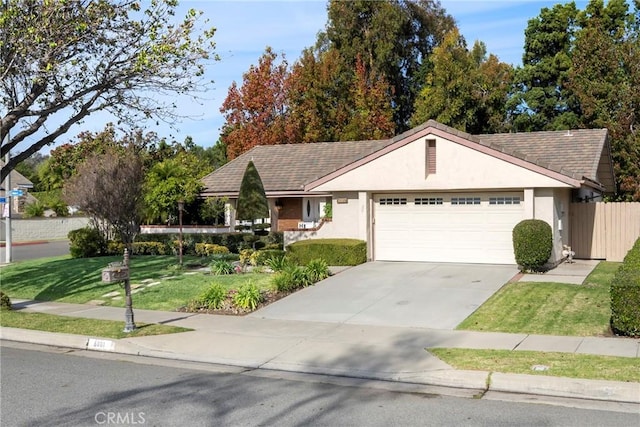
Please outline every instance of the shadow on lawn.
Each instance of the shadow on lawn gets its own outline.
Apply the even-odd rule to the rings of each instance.
[[[3,271],[2,287],[5,292],[25,295],[29,292],[29,297],[41,301],[52,301],[66,299],[74,295],[85,293],[92,295],[110,291],[119,284],[101,282],[101,272],[109,263],[123,260],[120,256],[71,259],[56,259],[48,261],[35,263],[21,263],[12,268]],[[175,263],[175,258],[167,256],[159,257],[154,256],[144,257],[137,256],[131,258],[131,281],[158,278],[168,273],[167,267]]]

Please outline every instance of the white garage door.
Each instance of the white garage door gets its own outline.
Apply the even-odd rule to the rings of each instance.
[[[515,264],[512,242],[512,231],[514,226],[524,218],[523,193],[514,193],[382,194],[374,196],[374,255],[376,260],[486,263]]]

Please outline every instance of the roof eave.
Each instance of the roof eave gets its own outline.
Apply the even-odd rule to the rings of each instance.
[[[305,191],[310,191],[342,175],[422,137],[431,134],[460,144],[469,148],[543,175],[561,182],[575,188],[580,188],[583,183],[580,178],[564,174],[518,157],[495,147],[482,144],[479,139],[472,135],[457,131],[453,134],[447,126],[434,126],[430,119],[428,126],[424,126],[416,132],[406,133],[404,138],[398,139],[394,138],[393,143],[359,160],[304,185]]]

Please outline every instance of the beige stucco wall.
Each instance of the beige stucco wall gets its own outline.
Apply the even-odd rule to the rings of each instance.
[[[363,222],[365,222],[364,229],[367,230],[366,218],[360,214],[362,207],[357,192],[338,192],[333,194],[332,203],[332,220],[323,223],[319,229],[315,230],[284,231],[284,242],[285,246],[300,240],[327,238],[354,238],[364,240],[369,240],[362,235]]]
[[[535,218],[546,221],[552,228],[553,247],[550,262],[555,262],[562,259],[562,255],[563,245],[568,244],[569,240],[569,214],[570,190],[546,188],[539,188],[535,190],[534,204]]]
[[[569,187],[567,184],[477,151],[454,142],[438,137],[427,136],[410,143],[317,187],[313,191],[348,191],[352,190],[375,191],[445,190],[452,191],[467,189],[515,189],[541,187]],[[426,139],[436,139],[436,173],[426,176],[426,147]]]

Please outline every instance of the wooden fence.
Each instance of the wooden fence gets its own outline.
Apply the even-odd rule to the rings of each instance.
[[[571,246],[576,258],[589,259],[603,259],[609,261],[621,261],[640,235],[640,202],[624,202],[610,203],[598,202],[596,203],[571,203],[570,208]]]

